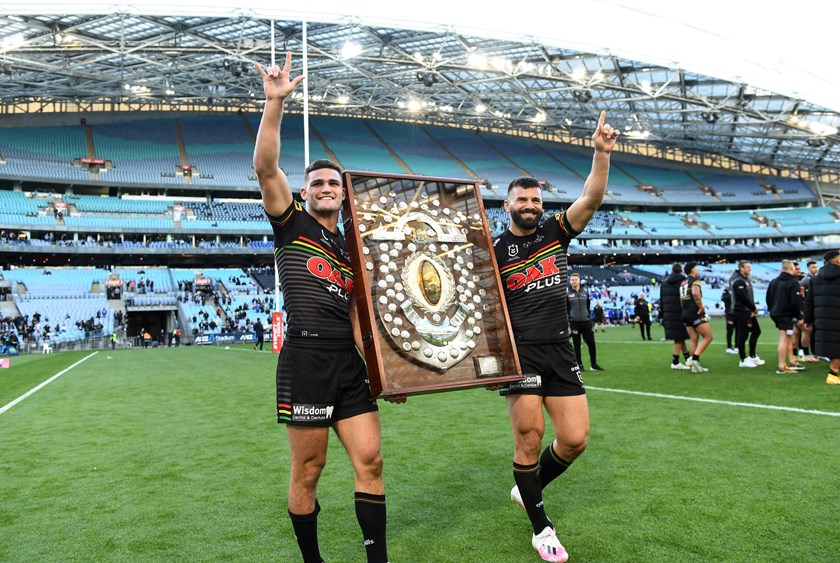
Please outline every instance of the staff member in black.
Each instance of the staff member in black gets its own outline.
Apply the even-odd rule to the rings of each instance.
[[[571,287],[567,294],[567,303],[574,350],[581,371],[585,371],[582,362],[581,337],[586,344],[589,352],[591,370],[596,371],[603,371],[596,361],[596,345],[589,315],[590,305],[590,299],[587,291],[581,288],[579,274],[573,272],[570,276],[570,283]]]
[[[593,331],[596,333],[599,327],[605,333],[604,325],[605,327],[605,313],[603,308],[600,303],[600,301],[596,301],[593,310]]]
[[[642,338],[642,340],[652,340],[650,333],[651,324],[650,315],[650,309],[644,293],[640,293],[634,304],[634,314],[639,324]]]
[[[259,347],[259,350],[262,351],[264,344],[264,334],[265,330],[263,325],[260,319],[258,319],[254,325],[255,337],[254,351]]]
[[[729,287],[725,287],[722,292],[721,299],[724,306],[724,313],[726,324],[726,354],[737,354],[738,352],[737,347],[733,346],[733,340],[735,329],[735,324],[734,317],[731,311],[732,307],[732,297]]]
[[[838,373],[840,369],[840,250],[831,250],[824,255],[824,265],[812,279],[809,291],[806,297],[805,312],[805,320],[808,325],[814,328],[815,340],[814,351],[819,355],[827,357],[830,363],[826,380],[826,384],[833,385],[840,385],[840,377]]]
[[[749,279],[751,271],[751,263],[747,260],[739,260],[738,265],[738,270],[731,280],[732,306],[732,312],[735,322],[736,344],[740,358],[739,367],[752,368],[765,364],[763,360],[756,355],[757,342],[761,332],[756,314],[757,310],[754,300],[753,286]],[[749,358],[746,352],[746,341],[749,336]]]
[[[771,317],[779,331],[778,358],[778,365],[777,374],[794,373],[798,371],[786,362],[788,357],[792,363],[796,361],[793,352],[793,343],[794,327],[801,318],[802,304],[799,281],[794,275],[793,263],[788,260],[783,260],[781,266],[781,274],[769,283],[766,295],[767,304]]]
[[[689,338],[682,316],[682,308],[680,296],[680,285],[687,277],[683,275],[681,265],[677,263],[672,266],[672,273],[664,279],[660,287],[659,319],[663,326],[665,333],[665,339],[673,342],[673,352],[671,369],[680,370],[690,370],[690,358],[691,358],[686,342]],[[680,363],[680,353],[685,358],[686,364]]]

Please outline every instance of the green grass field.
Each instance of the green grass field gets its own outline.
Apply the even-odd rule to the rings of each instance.
[[[274,422],[274,355],[235,347],[79,352],[12,358],[12,368],[0,370],[0,408],[80,359],[85,361],[0,415],[0,561],[296,561],[300,559],[286,512],[287,450],[284,428]],[[765,321],[759,352],[768,365],[751,370],[737,368],[737,357],[724,354],[723,325],[714,324],[716,339],[702,361],[711,371],[702,375],[670,370],[670,343],[642,341],[631,327],[611,328],[597,335],[602,373],[585,372],[592,422],[589,448],[569,471],[545,491],[546,507],[573,562],[780,561],[840,561],[840,389],[825,385],[826,363],[812,364],[801,375],[775,375],[776,331]],[[381,402],[389,523],[389,554],[394,562],[530,562],[540,560],[530,545],[530,529],[525,513],[510,501],[512,441],[503,398],[482,389],[411,397],[404,406]],[[364,562],[364,552],[354,514],[352,469],[334,435],[319,492],[321,552],[331,562]],[[750,403],[819,412],[754,408],[725,402]],[[655,394],[716,400],[720,402],[687,401]]]

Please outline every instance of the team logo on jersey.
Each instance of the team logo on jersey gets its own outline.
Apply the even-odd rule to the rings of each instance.
[[[445,372],[471,355],[481,332],[482,299],[486,291],[479,286],[480,278],[474,270],[473,248],[467,237],[471,220],[464,212],[439,208],[439,202],[412,205],[410,209],[394,209],[389,215],[399,217],[385,222],[370,233],[365,251],[366,268],[373,273],[374,298],[382,330],[401,354],[438,371]]]
[[[313,256],[307,260],[307,269],[311,274],[320,279],[328,281],[331,284],[328,286],[331,293],[336,293],[345,300],[348,300],[353,288],[353,280],[344,276],[338,268],[331,265],[329,261],[322,257],[318,256]]]
[[[507,277],[505,284],[509,290],[517,290],[525,287],[525,292],[545,286],[549,287],[555,283],[560,283],[561,274],[556,262],[556,256],[552,255],[538,261],[537,263],[529,267],[524,271],[514,273]]]
[[[518,245],[514,244],[513,244],[509,246],[508,251],[508,256],[512,258],[516,257],[519,253],[519,249]]]

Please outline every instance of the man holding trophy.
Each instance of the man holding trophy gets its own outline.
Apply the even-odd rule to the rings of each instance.
[[[503,386],[501,394],[506,396],[514,438],[513,472],[515,484],[510,497],[526,510],[533,528],[532,545],[545,561],[566,561],[569,555],[557,539],[554,526],[546,515],[541,491],[565,471],[586,448],[589,429],[588,406],[578,364],[569,339],[569,324],[566,306],[568,273],[566,252],[569,242],[582,232],[600,205],[605,194],[610,164],[610,154],[620,133],[605,122],[606,112],[601,112],[592,138],[594,147],[593,165],[580,197],[564,211],[541,222],[543,209],[539,180],[529,177],[516,178],[510,183],[504,207],[510,216],[510,227],[494,241],[495,252],[524,380]],[[545,426],[543,408],[549,413],[555,432],[553,441],[541,452]]]

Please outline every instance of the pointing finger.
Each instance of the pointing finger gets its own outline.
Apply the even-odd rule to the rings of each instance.
[[[598,127],[601,128],[604,124],[605,122],[606,112],[604,109],[600,114],[598,122]]]

